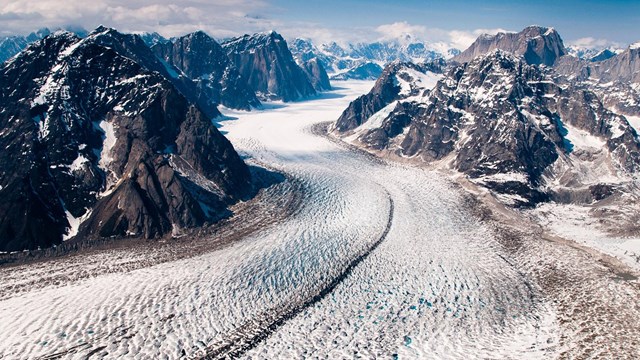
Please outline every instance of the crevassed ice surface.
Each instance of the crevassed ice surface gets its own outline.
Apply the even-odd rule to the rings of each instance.
[[[310,298],[383,235],[391,218],[388,235],[333,291],[280,326],[273,334],[243,355],[250,358],[344,358],[361,357],[514,358],[551,356],[558,338],[554,311],[526,278],[505,261],[491,231],[467,212],[461,192],[438,173],[376,161],[309,132],[310,125],[335,120],[350,101],[369,90],[372,82],[344,82],[337,90],[310,101],[268,106],[266,110],[230,113],[232,120],[224,121],[222,129],[242,154],[298,178],[306,189],[302,208],[286,220],[220,250],[191,258],[123,273],[102,274],[84,280],[43,287],[0,299],[0,358],[34,358],[63,352],[62,358],[83,358],[92,354],[118,358],[176,358],[201,354],[204,348],[223,341],[239,327],[293,304]]]

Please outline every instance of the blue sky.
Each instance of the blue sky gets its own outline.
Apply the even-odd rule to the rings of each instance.
[[[409,33],[424,40],[452,44],[459,48],[466,47],[479,33],[503,30],[517,31],[528,25],[535,24],[555,27],[566,42],[592,46],[616,43],[622,46],[640,40],[640,0],[595,1],[591,0],[575,1],[477,1],[428,1],[334,0],[310,1],[276,0],[5,0],[0,0],[0,34],[26,33],[42,26],[57,27],[68,25],[79,25],[89,29],[101,24],[112,26],[124,31],[157,31],[167,36],[174,36],[201,29],[219,38],[273,29],[289,37],[301,36],[311,38],[318,42],[336,40],[340,42],[371,41]]]

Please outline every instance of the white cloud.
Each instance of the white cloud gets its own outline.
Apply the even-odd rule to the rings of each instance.
[[[601,49],[609,47],[621,47],[621,44],[604,39],[596,39],[592,37],[586,37],[568,41],[567,40],[566,45],[578,48],[591,49]]]
[[[0,0],[0,28],[3,34],[25,34],[41,27],[59,28],[71,25],[84,27],[90,30],[101,24],[126,32],[156,31],[165,36],[178,36],[197,30],[203,30],[215,37],[222,39],[247,33],[271,30],[279,31],[287,38],[302,37],[309,38],[319,44],[334,41],[342,45],[355,42],[366,42],[390,40],[417,40],[428,41],[443,49],[453,47],[463,50],[471,44],[477,36],[483,33],[495,33],[503,29],[447,30],[402,22],[397,22],[368,27],[328,27],[322,24],[299,21],[282,22],[273,16],[279,10],[264,0],[71,0]]]
[[[27,33],[39,27],[63,27],[69,25],[79,25],[91,29],[101,24],[114,27],[123,31],[157,31],[166,36],[173,36],[200,29],[207,31],[215,36],[228,36],[240,33],[268,30],[281,23],[267,19],[251,15],[256,12],[265,12],[269,5],[263,0],[153,0],[149,1],[137,0],[21,0],[0,0],[0,27],[6,33]]]
[[[476,29],[471,31],[457,30],[453,30],[448,32],[449,41],[456,49],[464,50],[470,46],[479,36],[485,34],[494,35],[500,32],[510,32],[504,29],[499,28],[497,29]]]

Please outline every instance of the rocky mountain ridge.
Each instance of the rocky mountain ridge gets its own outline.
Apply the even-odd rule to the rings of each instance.
[[[197,84],[198,92],[213,102],[218,103],[230,108],[247,110],[260,106],[260,102],[246,80],[240,74],[237,68],[231,62],[222,46],[204,32],[200,31],[167,41],[158,41],[152,48],[153,52],[160,58],[179,69]]]
[[[598,95],[583,84],[556,84],[552,70],[528,64],[529,60],[501,50],[495,50],[461,65],[449,66],[445,75],[430,88],[424,85],[424,75],[432,76],[436,74],[409,64],[393,64],[387,67],[370,93],[353,102],[331,129],[334,133],[348,141],[373,151],[407,161],[444,166],[468,175],[472,180],[497,192],[506,202],[518,205],[529,205],[552,198],[559,192],[592,191],[597,198],[604,187],[608,189],[631,180],[640,169],[640,140],[637,132],[627,119],[608,110]],[[406,78],[410,83],[403,84],[391,75],[416,70],[422,72]]]
[[[98,38],[101,30],[85,39],[80,39],[69,33],[59,32],[33,44],[0,69],[0,122],[2,129],[0,144],[7,150],[0,154],[0,163],[5,171],[0,179],[0,252],[52,246],[72,237],[141,237],[152,238],[179,233],[184,230],[226,217],[228,204],[250,194],[251,184],[249,170],[228,141],[220,134],[207,116],[162,75],[106,46]]]

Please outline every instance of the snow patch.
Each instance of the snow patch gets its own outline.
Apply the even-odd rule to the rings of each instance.
[[[569,141],[573,147],[573,150],[600,150],[605,148],[606,144],[604,140],[600,138],[595,136],[584,130],[579,129],[567,123],[563,122],[562,124],[567,131],[567,134],[563,137]]]

